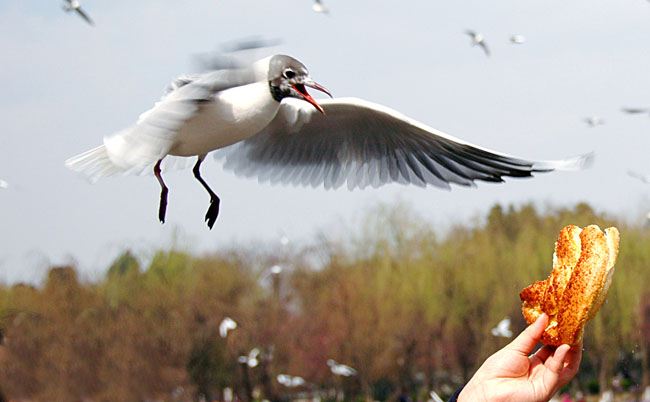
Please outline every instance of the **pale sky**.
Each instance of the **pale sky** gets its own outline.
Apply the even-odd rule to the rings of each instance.
[[[598,210],[631,221],[642,218],[650,208],[649,186],[627,175],[627,169],[649,174],[650,115],[624,115],[620,107],[650,107],[650,2],[644,0],[506,1],[427,1],[325,0],[331,15],[314,14],[310,0],[173,1],[169,0],[109,1],[85,0],[81,4],[97,25],[91,28],[79,16],[65,13],[56,0],[45,2],[0,2],[0,123],[0,179],[8,184],[0,190],[0,282],[39,281],[49,265],[74,262],[85,278],[96,279],[126,247],[142,254],[177,243],[197,253],[212,252],[226,246],[248,246],[254,241],[275,242],[283,235],[300,245],[320,232],[333,237],[356,229],[365,211],[381,203],[403,202],[442,231],[451,224],[484,215],[492,205],[528,202],[565,206],[586,200]],[[66,159],[100,144],[104,136],[134,123],[139,114],[151,107],[174,77],[195,70],[194,57],[230,41],[256,36],[283,41],[274,52],[292,55],[307,65],[313,78],[328,88],[335,97],[353,96],[386,105],[439,130],[486,148],[530,159],[557,159],[593,151],[597,154],[594,166],[587,171],[544,174],[525,180],[509,179],[503,184],[479,183],[477,188],[454,187],[451,192],[393,184],[376,189],[327,191],[320,189],[264,185],[223,171],[211,157],[202,166],[203,176],[222,199],[221,213],[212,231],[202,221],[210,199],[188,169],[165,174],[170,191],[166,225],[157,222],[159,185],[153,176],[113,177],[92,184],[63,166]],[[470,43],[466,28],[483,33],[492,53],[490,59]],[[592,116],[602,117],[607,124],[589,129],[582,119]],[[523,34],[528,41],[522,45],[508,44],[509,36]]]

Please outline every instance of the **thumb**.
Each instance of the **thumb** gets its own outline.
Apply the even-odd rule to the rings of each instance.
[[[533,349],[539,341],[548,323],[549,319],[547,315],[543,312],[534,323],[530,325],[516,338],[509,344],[506,348],[527,356]]]

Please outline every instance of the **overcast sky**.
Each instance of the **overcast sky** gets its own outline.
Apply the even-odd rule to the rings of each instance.
[[[199,0],[184,2],[168,0],[108,1],[87,0],[81,3],[97,25],[92,28],[76,15],[65,13],[57,0],[45,2],[0,2],[0,123],[0,177],[9,187],[0,189],[0,282],[39,281],[48,265],[75,261],[86,278],[97,278],[115,256],[128,248],[142,253],[177,242],[198,253],[259,241],[274,242],[283,234],[298,244],[309,241],[316,232],[332,235],[354,229],[365,212],[380,203],[403,203],[440,228],[485,214],[492,205],[527,202],[563,206],[586,200],[598,210],[629,220],[641,219],[650,207],[647,185],[627,175],[628,169],[650,174],[647,152],[650,141],[650,115],[624,115],[622,106],[650,107],[650,2],[644,0],[506,1],[439,0],[386,2],[371,0],[325,0],[331,15],[313,13],[310,0]],[[203,176],[222,199],[221,214],[211,232],[202,221],[210,199],[188,170],[169,172],[165,177],[170,190],[166,225],[157,222],[159,185],[153,176],[113,177],[92,184],[63,166],[67,158],[100,144],[104,136],[132,124],[139,114],[151,107],[174,76],[196,70],[195,55],[217,49],[221,44],[255,35],[283,41],[274,52],[290,54],[305,63],[314,79],[338,97],[354,96],[389,106],[423,123],[480,146],[531,159],[554,159],[595,151],[595,165],[587,171],[546,173],[527,180],[510,179],[504,184],[479,183],[475,189],[455,187],[451,192],[398,185],[355,191],[272,186],[224,172],[211,157],[202,166]],[[493,55],[488,59],[479,47],[471,47],[466,28],[483,33]],[[582,119],[600,115],[607,124],[589,129]],[[521,46],[507,43],[511,34],[523,34],[528,41]]]

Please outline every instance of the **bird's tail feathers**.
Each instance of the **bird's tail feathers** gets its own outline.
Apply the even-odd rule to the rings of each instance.
[[[595,156],[594,151],[589,153],[580,155],[561,160],[547,161],[541,161],[533,163],[533,170],[538,171],[550,171],[554,170],[571,171],[582,170],[592,167]]]
[[[124,169],[116,165],[112,162],[104,145],[102,145],[95,148],[70,158],[64,164],[71,170],[82,173],[88,177],[93,183],[102,177],[125,173]]]

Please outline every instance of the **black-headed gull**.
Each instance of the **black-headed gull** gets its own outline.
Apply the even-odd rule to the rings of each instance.
[[[471,37],[472,41],[472,45],[478,45],[482,48],[486,55],[486,56],[490,56],[490,52],[485,41],[485,39],[483,35],[477,32],[470,30],[466,30],[465,33]]]
[[[509,41],[509,43],[514,44],[523,44],[526,42],[526,38],[523,35],[517,34],[510,36]]]
[[[642,174],[631,170],[628,170],[628,175],[641,181],[646,184],[650,184],[650,175],[646,174]]]
[[[642,108],[628,107],[624,107],[620,109],[627,114],[646,114],[650,113],[650,108]]]
[[[94,26],[94,23],[87,13],[83,11],[80,4],[78,0],[66,0],[66,3],[63,4],[62,7],[66,12],[74,11],[84,19],[89,25]]]
[[[251,350],[247,356],[239,356],[237,361],[241,364],[246,364],[248,367],[253,368],[257,367],[259,363],[260,350],[256,347]]]
[[[430,400],[434,402],[444,402],[443,400],[435,391],[431,390],[429,393]]]
[[[315,0],[312,6],[313,11],[317,13],[329,14],[329,9],[323,4],[321,0]]]
[[[491,332],[493,336],[509,338],[513,335],[511,328],[511,320],[508,316],[498,323],[496,327],[491,330]]]
[[[604,119],[597,116],[592,116],[590,117],[584,118],[583,121],[590,127],[595,127],[599,125],[603,125],[605,124],[605,120]]]
[[[297,387],[302,386],[306,384],[306,382],[302,377],[298,376],[293,376],[285,374],[281,374],[277,375],[276,380],[281,384],[287,387]]]
[[[226,338],[228,334],[228,332],[237,328],[237,322],[233,320],[233,319],[229,317],[225,317],[221,322],[219,328],[220,335],[222,338]]]
[[[392,182],[450,189],[450,183],[474,187],[475,181],[502,182],[504,177],[530,177],[536,172],[579,169],[591,160],[591,154],[556,161],[530,161],[479,147],[426,126],[387,107],[355,98],[326,99],[318,102],[307,93],[306,86],[328,93],[325,88],[313,81],[304,65],[294,58],[284,55],[275,55],[244,66],[235,66],[177,79],[154,107],[142,114],[134,125],[104,138],[103,145],[71,158],[65,162],[70,169],[84,173],[92,179],[118,174],[140,173],[152,169],[161,186],[159,220],[164,223],[168,190],[161,176],[161,163],[166,156],[197,157],[193,171],[196,178],[210,195],[211,203],[205,218],[211,229],[218,215],[219,198],[201,177],[199,168],[207,153],[222,148],[216,153],[225,159],[224,168],[244,176],[257,177],[259,181],[338,188],[346,183],[349,189],[380,186]]]
[[[339,364],[332,359],[328,359],[327,364],[330,368],[331,372],[336,375],[348,377],[349,376],[356,375],[357,371],[353,368],[344,364]]]

